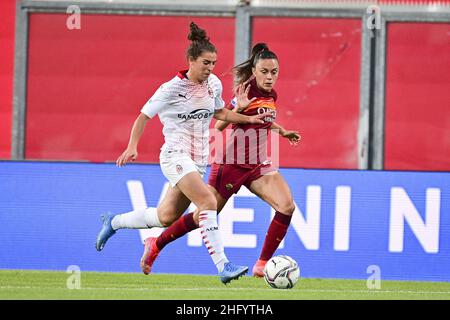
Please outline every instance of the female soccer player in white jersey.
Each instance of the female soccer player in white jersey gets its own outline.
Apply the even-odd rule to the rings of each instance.
[[[217,222],[217,202],[214,195],[202,179],[206,169],[209,152],[209,126],[212,118],[234,123],[263,123],[263,119],[267,114],[248,116],[236,113],[224,108],[222,97],[222,82],[212,73],[217,59],[216,47],[209,41],[205,31],[192,22],[188,39],[192,41],[187,53],[189,69],[178,73],[172,80],[163,84],[143,107],[132,128],[130,139],[127,148],[119,157],[116,162],[119,167],[136,160],[138,143],[148,120],[157,114],[162,122],[165,142],[161,149],[160,158],[160,165],[163,173],[170,183],[170,187],[164,199],[157,209],[149,208],[118,215],[102,214],[103,226],[96,240],[96,250],[101,251],[109,238],[120,228],[136,228],[165,227],[171,225],[186,209],[192,201],[197,207],[198,219],[204,242],[218,270],[221,281],[225,283],[238,278],[248,271],[248,267],[235,265],[226,258]],[[145,252],[141,263],[144,273],[148,274],[145,269]],[[145,251],[149,249],[150,243],[145,241]]]

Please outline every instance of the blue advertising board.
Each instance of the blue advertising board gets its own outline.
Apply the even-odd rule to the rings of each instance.
[[[373,270],[379,270],[382,280],[401,280],[450,281],[450,172],[405,172],[334,170],[279,169],[292,190],[296,208],[287,234],[276,254],[290,255],[299,263],[302,277],[325,278],[367,279]],[[148,236],[162,231],[158,228],[147,230],[119,230],[108,242],[103,251],[97,252],[94,245],[97,234],[101,227],[100,214],[104,212],[122,213],[145,207],[156,207],[169,186],[158,165],[133,164],[119,169],[113,164],[30,162],[5,162],[0,162],[0,269],[65,270],[74,264],[84,271],[141,272],[139,262],[143,249],[142,240]],[[273,211],[267,204],[244,188],[231,199],[219,216],[219,224],[228,258],[232,261],[251,267],[258,258]],[[153,270],[156,273],[216,274],[216,269],[200,239],[198,231],[194,231],[166,246],[156,261]]]

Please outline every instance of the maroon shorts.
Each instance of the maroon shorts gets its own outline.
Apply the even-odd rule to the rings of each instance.
[[[250,190],[251,183],[269,172],[278,170],[276,168],[270,169],[271,165],[255,165],[254,167],[248,168],[232,164],[214,164],[211,165],[211,170],[209,175],[208,184],[216,189],[224,199],[229,199],[233,194],[238,192],[242,185],[246,186]]]

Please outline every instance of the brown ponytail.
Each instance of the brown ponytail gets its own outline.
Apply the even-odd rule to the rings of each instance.
[[[190,24],[190,32],[187,38],[192,41],[187,51],[187,59],[192,58],[190,59],[196,60],[204,51],[211,52],[217,52],[215,46],[209,41],[209,37],[207,37],[206,31],[200,28],[192,21]]]
[[[253,46],[250,58],[242,63],[238,65],[233,68],[234,78],[234,85],[237,86],[245,82],[252,77],[252,68],[255,67],[258,60],[263,59],[274,59],[278,60],[276,54],[270,51],[266,43],[258,43]]]

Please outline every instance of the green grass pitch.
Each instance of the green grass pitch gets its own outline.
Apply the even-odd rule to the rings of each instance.
[[[70,274],[60,271],[0,270],[0,299],[31,300],[48,299],[52,300],[105,299],[116,299],[121,300],[134,299],[177,300],[289,300],[312,299],[316,300],[335,299],[394,300],[405,299],[412,300],[417,299],[450,300],[450,282],[427,282],[393,281],[381,280],[381,289],[368,289],[365,280],[346,280],[301,278],[294,288],[286,290],[272,289],[261,279],[245,276],[224,286],[216,276],[159,274],[152,274],[148,276],[137,273],[118,273],[80,272],[80,289],[69,289],[67,285]]]

